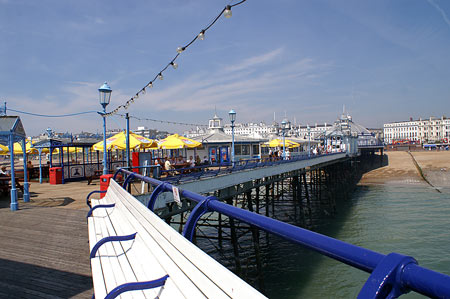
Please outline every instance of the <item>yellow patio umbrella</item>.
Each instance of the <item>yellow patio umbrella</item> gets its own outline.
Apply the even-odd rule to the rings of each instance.
[[[69,147],[69,153],[76,153],[74,152],[80,153],[82,152],[82,148],[80,147]],[[53,151],[53,153],[59,153],[59,148],[55,148]],[[63,152],[66,153],[67,153],[67,147],[63,147]],[[47,149],[47,153],[50,151],[48,150],[50,149],[46,148]]]
[[[27,141],[26,144],[26,149],[25,149],[27,154],[38,154],[38,150],[32,146],[31,142]],[[23,154],[23,152],[21,142],[18,142],[14,143],[14,154]]]
[[[279,138],[275,139],[274,139],[267,143],[266,142],[266,146],[271,147],[283,147],[283,140]],[[289,139],[285,139],[285,143],[284,143],[286,147],[291,148],[299,147],[300,145],[300,144],[290,140]]]
[[[158,142],[158,148],[163,149],[175,149],[190,148],[194,148],[198,147],[202,145],[200,142],[181,136],[177,134],[173,134],[163,139]]]
[[[157,143],[155,140],[149,139],[139,135],[135,134],[130,131],[129,138],[130,145],[130,149],[147,148],[157,148]],[[107,139],[106,140],[106,144],[107,150],[114,150],[118,149],[125,150],[126,148],[126,132],[121,132]],[[93,150],[103,151],[103,140],[93,145]]]
[[[9,153],[9,151],[8,147],[0,144],[0,155],[5,155]]]

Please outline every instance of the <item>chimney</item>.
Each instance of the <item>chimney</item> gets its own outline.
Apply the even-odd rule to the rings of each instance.
[[[410,117],[410,121],[413,121],[413,117]]]

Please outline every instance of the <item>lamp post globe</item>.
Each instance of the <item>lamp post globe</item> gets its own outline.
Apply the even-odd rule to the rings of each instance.
[[[101,113],[100,113],[103,119],[103,175],[108,174],[107,161],[106,139],[106,106],[110,103],[110,99],[112,91],[112,90],[109,85],[105,81],[104,84],[98,89],[99,93],[99,101],[103,108],[103,112]]]
[[[231,153],[231,157],[232,167],[234,167],[235,160],[235,156],[234,135],[234,123],[236,119],[236,113],[232,108],[229,112],[230,122],[231,120],[232,136],[232,142]]]
[[[99,93],[99,99],[100,103],[104,109],[105,109],[108,104],[110,103],[110,99],[112,91],[112,90],[108,84],[106,83],[108,82],[104,82],[104,84],[98,89]]]

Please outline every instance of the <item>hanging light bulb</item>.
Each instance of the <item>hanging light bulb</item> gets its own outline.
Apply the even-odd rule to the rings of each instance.
[[[145,95],[146,93],[146,91],[145,86],[142,90],[142,94]]]
[[[175,62],[171,62],[172,67],[175,69],[179,68],[178,67],[178,64]]]
[[[135,93],[137,94],[135,95],[134,99],[138,99],[139,97],[139,93]]]
[[[198,39],[203,40],[204,40],[205,36],[205,30],[203,30],[199,33],[198,38]]]
[[[176,51],[178,51],[176,52],[180,54],[186,49],[184,47],[178,47]]]
[[[227,5],[224,11],[224,16],[227,18],[231,18],[232,14],[231,7],[230,5]]]
[[[154,87],[153,86],[153,83],[151,81],[147,86],[150,88]]]
[[[161,80],[163,80],[163,76],[162,73],[159,73],[158,75],[158,79]]]

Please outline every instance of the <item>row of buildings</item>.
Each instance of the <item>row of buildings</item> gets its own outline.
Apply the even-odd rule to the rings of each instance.
[[[238,136],[248,136],[256,138],[264,138],[282,134],[281,124],[275,121],[269,125],[263,122],[257,123],[236,123],[234,129],[234,134]],[[332,128],[333,124],[323,123],[325,124],[303,125],[292,124],[288,121],[287,129],[285,133],[287,137],[293,137],[303,139],[316,139]],[[206,134],[211,127],[217,126],[217,122],[222,122],[222,119],[215,115],[209,122],[208,128],[202,128],[198,127],[192,130],[184,132],[185,137],[192,138]],[[228,135],[232,134],[231,124],[222,124],[224,133]]]
[[[450,135],[450,118],[443,116],[440,118],[430,117],[426,119],[419,118],[418,120],[398,121],[384,124],[382,128],[367,129],[359,125],[355,124],[360,132],[364,132],[366,130],[380,141],[386,144],[400,143],[404,143],[408,142],[421,144],[434,143],[449,143]],[[270,138],[270,136],[281,136],[282,130],[280,123],[274,122],[269,125],[263,122],[257,123],[236,123],[234,130],[235,135],[240,136],[247,136],[257,138]],[[306,125],[293,125],[289,123],[285,133],[287,137],[302,139],[318,139],[332,129],[334,125],[326,123],[322,124]],[[190,131],[184,132],[184,135],[191,138],[203,135],[207,133],[210,128],[197,128]],[[224,124],[223,129],[224,133],[230,135],[232,134],[231,124]],[[212,122],[216,122],[220,119],[216,116],[210,122],[209,127],[213,126]],[[345,115],[352,122],[351,116]]]
[[[407,121],[402,121],[392,122],[384,124],[383,128],[384,142],[387,144],[413,142],[422,144],[433,143],[448,143],[450,136],[450,119],[444,116],[440,118],[431,117],[426,119],[419,118],[418,120],[414,120],[411,118]]]

